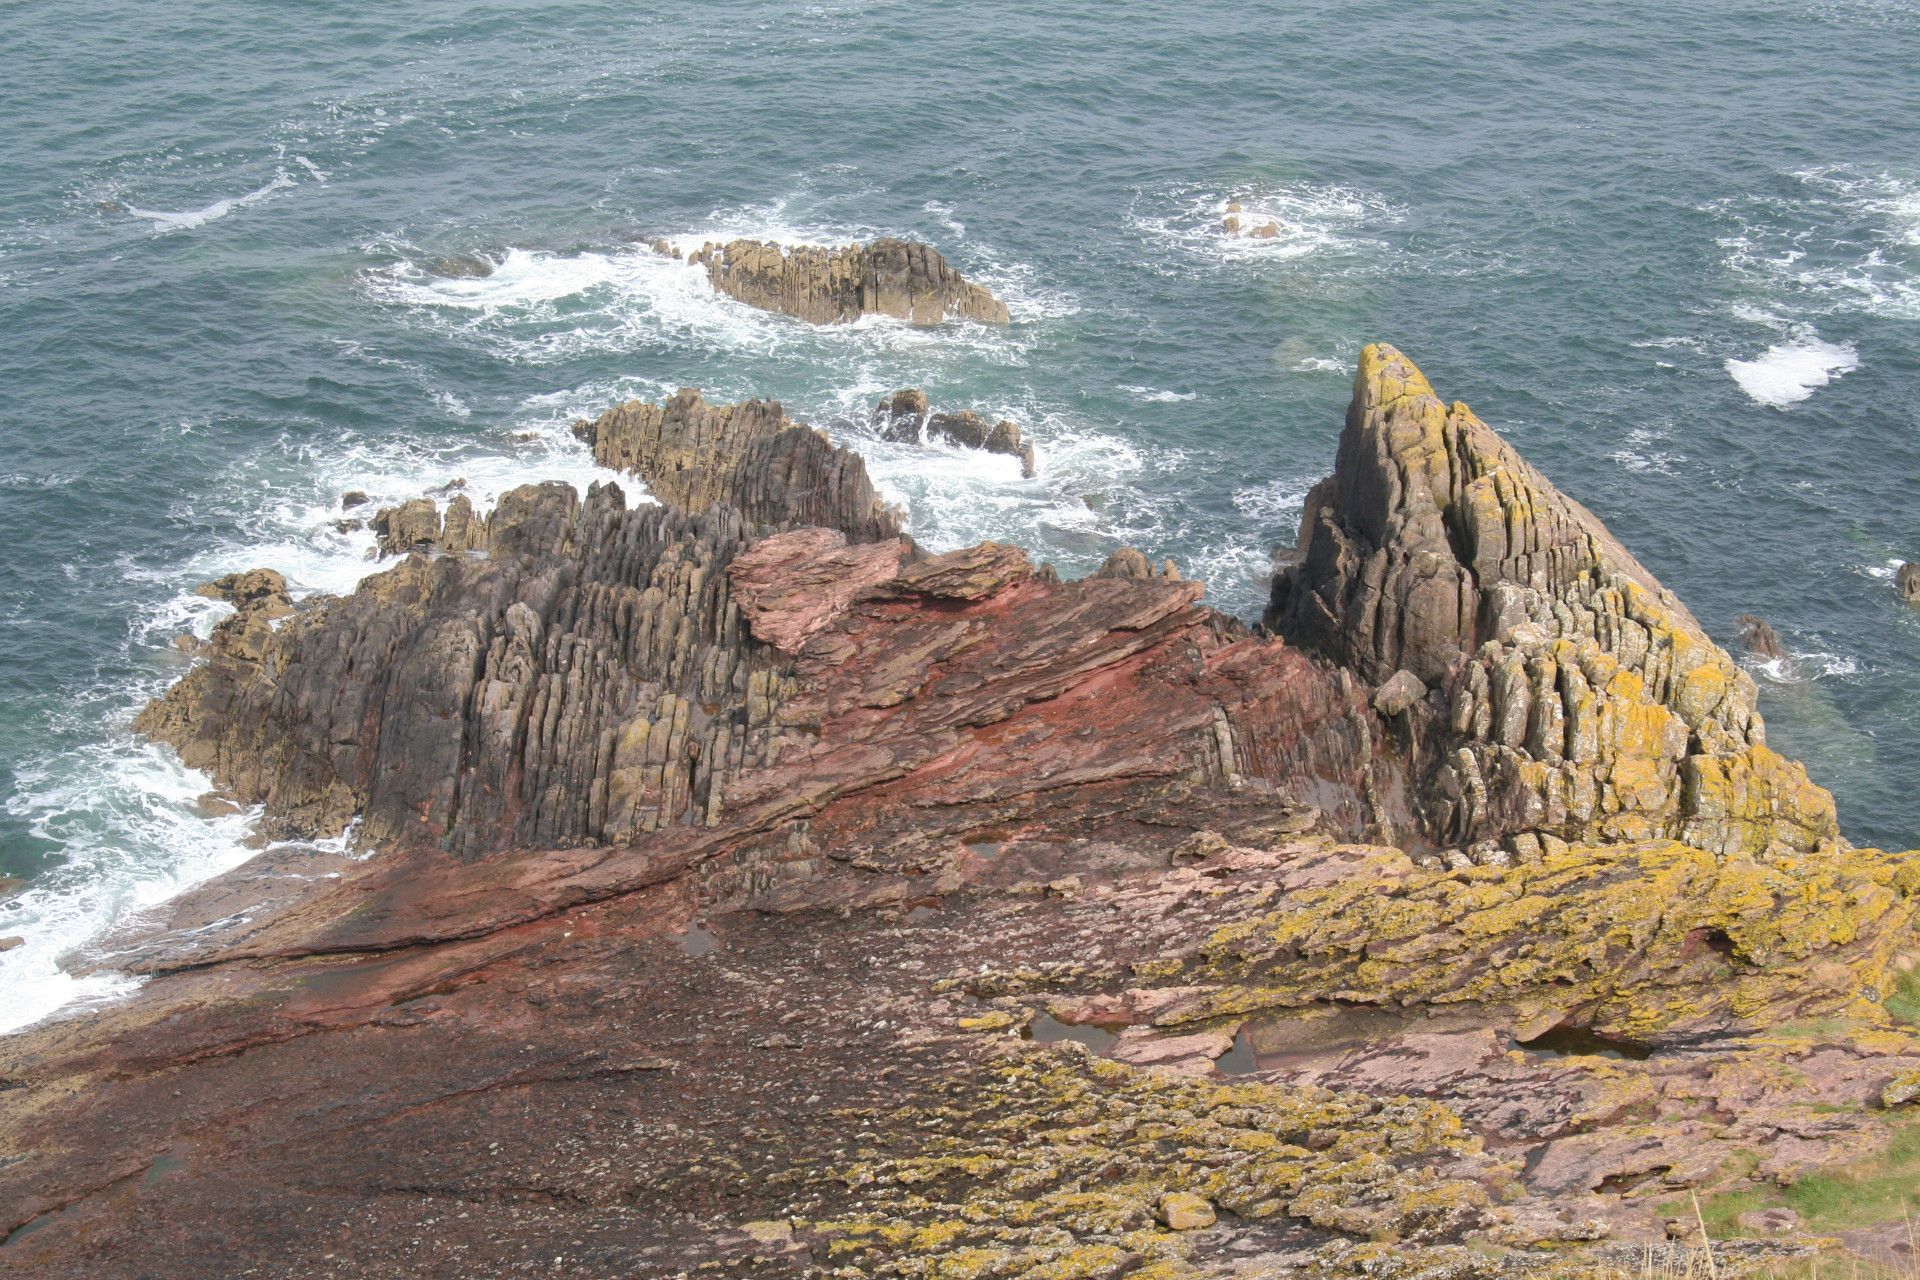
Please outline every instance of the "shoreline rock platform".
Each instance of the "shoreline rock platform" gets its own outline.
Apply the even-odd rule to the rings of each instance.
[[[346,596],[293,600],[270,569],[211,584],[235,611],[139,724],[283,837],[346,838],[350,851],[315,863],[281,849],[182,896],[151,927],[117,937],[111,964],[146,980],[127,1000],[0,1039],[0,1267],[37,1277],[280,1276],[1514,1277],[1626,1277],[1699,1243],[1691,1202],[1715,1222],[1719,1275],[1843,1244],[1869,1255],[1905,1229],[1896,1217],[1830,1232],[1788,1204],[1797,1183],[1898,1171],[1920,1097],[1920,1037],[1909,1024],[1920,857],[1849,846],[1826,793],[1768,747],[1752,681],[1606,529],[1390,346],[1363,351],[1333,474],[1315,489],[1262,627],[1207,609],[1198,585],[1130,550],[1078,582],[1000,542],[931,554],[877,496],[859,458],[766,400],[712,406],[695,392],[618,406],[576,429],[602,465],[634,475],[650,502],[611,486],[526,485],[488,511],[400,507],[375,519],[391,563]]]

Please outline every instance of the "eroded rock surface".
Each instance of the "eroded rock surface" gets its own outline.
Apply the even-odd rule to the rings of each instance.
[[[235,607],[187,676],[140,720],[281,833],[349,834],[349,855],[280,848],[176,901],[112,961],[149,978],[133,999],[0,1041],[0,1267],[41,1277],[664,1275],[1597,1277],[1641,1274],[1689,1194],[1760,1217],[1718,1268],[1793,1251],[1818,1226],[1771,1200],[1798,1178],[1900,1156],[1920,1083],[1920,1039],[1882,1005],[1913,961],[1920,862],[1839,841],[1824,794],[1764,748],[1746,677],[1605,531],[1388,348],[1367,350],[1336,473],[1309,506],[1302,561],[1275,590],[1276,639],[1204,608],[1198,586],[1126,549],[1095,577],[1066,583],[999,542],[928,556],[875,498],[859,460],[766,403],[625,405],[580,428],[603,464],[634,473],[658,502],[631,508],[617,487],[527,486],[450,532],[438,506],[384,521],[397,562],[345,597],[293,601],[272,572],[233,575],[210,589]],[[1716,800],[1702,777],[1741,779]]]
[[[1005,325],[1010,320],[1007,306],[984,288],[965,279],[935,249],[920,243],[884,238],[860,246],[791,246],[743,239],[707,244],[687,257],[689,262],[703,266],[716,290],[750,305],[818,324],[848,323],[867,315],[882,315],[925,326],[958,320]]]

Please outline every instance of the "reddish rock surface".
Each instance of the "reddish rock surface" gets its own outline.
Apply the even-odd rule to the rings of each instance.
[[[152,930],[118,939],[115,964],[149,978],[130,1000],[0,1040],[0,1271],[39,1277],[857,1275],[1596,1275],[1639,1266],[1675,1195],[1768,1187],[1888,1149],[1920,1073],[1920,1042],[1879,1005],[1914,946],[1914,860],[1804,838],[1806,805],[1747,805],[1725,821],[1754,840],[1677,844],[1702,810],[1675,792],[1650,831],[1523,827],[1463,848],[1434,778],[1435,742],[1491,753],[1500,735],[1450,727],[1411,685],[1470,690],[1480,634],[1431,631],[1346,652],[1320,622],[1296,645],[1206,609],[1199,585],[1121,555],[1112,574],[1067,583],[1001,543],[927,556],[874,498],[857,459],[763,402],[710,407],[689,391],[662,406],[621,406],[581,432],[661,501],[631,509],[618,490],[531,486],[463,525],[456,554],[428,540],[348,597],[291,603],[273,577],[246,575],[218,586],[235,607],[197,667],[141,720],[236,798],[265,805],[271,831],[351,835],[358,858],[275,852],[176,901]],[[1312,553],[1338,572],[1287,585],[1343,607],[1353,556]],[[1350,421],[1365,421],[1393,361],[1368,353]],[[1490,562],[1454,562],[1479,598],[1504,598]],[[1353,537],[1352,519],[1322,502],[1308,535]],[[1754,1251],[1793,1249],[1793,1223],[1774,1213]],[[1589,529],[1590,575],[1629,571]],[[1654,704],[1583,675],[1613,710]],[[1569,651],[1521,631],[1519,663]],[[1757,716],[1715,750],[1749,759]],[[1501,457],[1475,420],[1476,458]]]

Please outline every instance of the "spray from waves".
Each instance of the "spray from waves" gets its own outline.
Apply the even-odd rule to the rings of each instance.
[[[124,207],[129,215],[150,221],[156,233],[166,233],[196,228],[223,218],[236,210],[259,204],[278,192],[297,186],[297,182],[281,168],[271,180],[256,189],[237,197],[219,199],[201,208],[183,211],[149,210],[129,204]]]
[[[127,727],[135,711],[181,673],[172,640],[183,633],[206,638],[230,606],[195,594],[194,586],[225,573],[265,565],[283,572],[297,595],[349,592],[365,575],[386,567],[369,559],[373,536],[363,529],[341,528],[340,492],[357,488],[371,500],[350,514],[370,512],[455,480],[482,511],[519,483],[560,479],[582,491],[596,481],[616,480],[632,502],[645,497],[635,479],[598,468],[568,427],[575,418],[642,388],[607,383],[530,398],[517,408],[514,430],[445,443],[381,436],[336,438],[323,447],[289,442],[243,468],[230,489],[246,505],[227,514],[233,532],[177,564],[156,569],[125,560],[114,568],[143,601],[129,625],[124,665],[138,674],[117,684],[75,692],[68,735],[78,744],[19,776],[4,806],[32,835],[60,850],[62,860],[21,894],[0,904],[0,935],[21,936],[23,943],[0,954],[0,1032],[15,1030],[64,1009],[77,1010],[124,995],[135,983],[120,975],[83,973],[105,936],[175,895],[254,856],[250,838],[257,811],[209,815],[197,804],[212,782],[164,750],[134,738]],[[301,848],[339,852],[343,842],[333,841]]]
[[[1760,404],[1783,410],[1810,397],[1815,391],[1860,366],[1858,354],[1850,344],[1824,342],[1806,325],[1790,337],[1769,347],[1766,351],[1749,360],[1726,359],[1725,370],[1749,397]]]
[[[1301,259],[1352,255],[1380,247],[1372,232],[1403,217],[1405,212],[1374,193],[1339,184],[1302,183],[1231,188],[1187,185],[1162,193],[1144,193],[1136,200],[1131,222],[1142,235],[1221,262]]]
[[[1036,290],[1020,269],[971,273],[1009,303],[1016,329],[971,324],[924,328],[883,316],[868,316],[847,325],[815,326],[745,305],[714,290],[703,269],[642,244],[608,249],[566,252],[514,247],[504,251],[487,275],[475,278],[443,278],[406,259],[375,270],[367,276],[368,293],[424,326],[440,330],[515,364],[553,364],[585,356],[670,348],[729,355],[834,357],[852,351],[911,355],[941,353],[1016,359],[1031,341],[1016,330],[1022,322],[1071,313],[1070,301]],[[671,242],[685,254],[713,236],[682,236]],[[783,239],[762,231],[759,238]]]
[[[59,844],[65,861],[0,907],[0,930],[23,938],[22,944],[0,955],[0,1034],[18,1029],[65,1008],[77,1011],[131,992],[139,982],[122,974],[74,972],[89,958],[88,945],[187,888],[247,860],[256,851],[246,843],[254,814],[202,815],[194,803],[210,786],[205,776],[182,767],[170,754],[124,734],[68,752],[23,775],[5,805],[10,814],[25,818],[33,836]]]

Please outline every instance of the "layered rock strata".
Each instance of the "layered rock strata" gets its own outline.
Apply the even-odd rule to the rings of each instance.
[[[1458,406],[1435,415],[1404,356],[1368,349],[1335,476],[1310,505],[1302,562],[1276,590],[1277,639],[1205,609],[1197,586],[1125,549],[1096,577],[1065,583],[1004,543],[928,556],[874,498],[858,460],[765,403],[624,405],[581,428],[601,462],[634,472],[658,503],[631,508],[617,488],[525,487],[450,541],[441,509],[386,522],[401,560],[344,597],[295,601],[270,571],[212,584],[237,611],[142,724],[285,833],[350,833],[350,857],[284,846],[174,902],[152,931],[120,938],[114,964],[149,978],[132,999],[0,1042],[0,1267],[39,1277],[661,1275],[1102,1277],[1616,1277],[1708,1267],[1668,1242],[1691,1195],[1717,1225],[1735,1208],[1788,1223],[1783,1196],[1811,1175],[1896,1178],[1920,1085],[1920,1039],[1884,1006],[1914,959],[1920,860],[1794,835],[1817,805],[1707,814],[1686,771],[1760,759],[1750,691],[1695,694],[1732,663],[1609,537]],[[1479,727],[1477,685],[1514,655],[1550,673],[1559,756]],[[1680,783],[1548,828],[1505,789],[1531,780],[1619,789],[1636,759]],[[1472,847],[1456,842],[1464,753],[1489,787]],[[1715,1249],[1718,1275],[1815,1246],[1773,1238]],[[1902,1224],[1862,1215],[1833,1227],[1863,1250]],[[1624,751],[1620,722],[1641,723],[1658,753]],[[1585,739],[1588,690],[1605,754]]]
[[[1363,350],[1335,472],[1308,495],[1297,562],[1277,576],[1266,622],[1282,634],[1396,695],[1412,725],[1424,823],[1439,843],[1501,845],[1523,855],[1565,841],[1673,838],[1723,853],[1805,852],[1839,839],[1832,801],[1798,766],[1768,749],[1752,680],[1586,508],[1557,491],[1462,403],[1443,403],[1414,365],[1391,346]]]
[[[1023,478],[1037,475],[1037,459],[1033,444],[1024,438],[1019,425],[1007,419],[994,421],[971,410],[956,412],[934,412],[925,391],[907,388],[874,406],[871,423],[881,438],[900,442],[923,442],[935,438],[963,447],[1012,456],[1020,461]]]
[[[793,246],[743,239],[704,245],[686,260],[703,267],[716,290],[746,304],[823,325],[847,323],[868,315],[888,316],[918,325],[935,325],[951,320],[1005,325],[1010,319],[1007,306],[984,288],[963,278],[935,249],[919,243],[885,237],[861,246]]]

